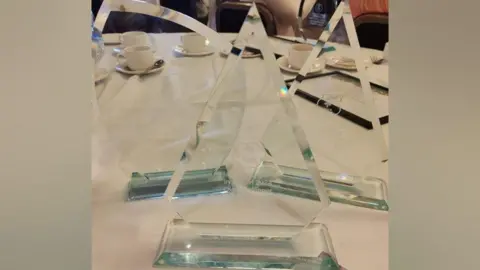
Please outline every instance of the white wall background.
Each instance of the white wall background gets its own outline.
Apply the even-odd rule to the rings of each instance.
[[[85,270],[90,269],[90,161],[90,107],[89,100],[91,91],[90,14],[90,4],[85,1],[50,0],[46,1],[0,1],[0,33],[1,37],[0,58],[0,270],[34,269],[39,270]]]
[[[390,189],[391,193],[390,238],[390,270],[441,270],[480,269],[479,247],[480,243],[480,183],[478,175],[480,168],[480,75],[480,61],[478,21],[479,3],[472,1],[422,0],[390,1],[391,45],[390,49],[392,57],[390,73],[391,93],[391,150]]]

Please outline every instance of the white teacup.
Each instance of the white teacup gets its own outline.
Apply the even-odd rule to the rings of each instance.
[[[126,61],[127,66],[132,70],[137,71],[142,71],[147,70],[152,67],[153,67],[156,61],[155,54],[150,46],[143,45],[141,46],[132,46],[124,48],[124,54]]]
[[[196,53],[200,53],[205,51],[206,50],[207,42],[205,37],[196,33],[191,33],[189,34],[184,35],[181,37],[182,45],[183,49],[187,52]]]
[[[295,69],[301,69],[305,63],[313,49],[313,46],[308,44],[294,44],[289,50],[288,61],[288,65]]]
[[[132,31],[130,32],[126,32],[121,35],[120,38],[121,44],[122,42],[123,47],[138,46],[151,46],[151,44],[149,36],[147,33],[138,31]]]

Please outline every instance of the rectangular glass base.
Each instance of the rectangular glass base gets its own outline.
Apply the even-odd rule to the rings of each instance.
[[[386,183],[381,179],[373,177],[362,178],[358,176],[321,171],[321,175],[325,183],[330,199],[334,202],[372,209],[388,211]],[[249,185],[249,189],[266,191],[315,200],[319,200],[316,190],[307,170],[283,166],[278,166],[282,176],[276,177],[264,177],[254,176]],[[215,169],[208,169],[185,172],[184,177],[187,181],[181,181],[177,193],[177,197],[190,197],[203,195],[224,194],[232,191],[233,186],[226,167],[222,166],[215,173]],[[163,197],[174,171],[166,171],[141,174],[133,173],[127,189],[127,200],[130,201],[159,198]]]
[[[385,211],[390,210],[387,201],[387,190],[386,183],[381,179],[373,177],[363,177],[322,171],[321,174],[327,189],[327,191],[332,202]],[[279,172],[278,174],[265,174],[259,173],[253,176],[249,186],[250,189],[255,190],[265,191],[314,200],[319,200],[319,196],[311,179],[308,171],[309,170],[275,165]],[[256,171],[260,172],[262,168],[260,168]],[[271,171],[271,168],[266,169]]]
[[[201,195],[221,194],[230,192],[232,188],[232,185],[228,175],[226,167],[222,166],[217,170],[213,169],[209,169],[190,171],[185,172],[183,179],[188,180],[189,181],[181,181],[176,194],[177,197],[191,197]],[[131,179],[128,186],[127,193],[127,201],[160,198],[162,198],[173,175],[174,171],[166,171],[140,174],[142,173],[132,173]]]
[[[341,269],[335,258],[334,252],[327,228],[321,224],[313,224],[306,228],[295,226],[219,224],[203,223],[187,223],[179,219],[175,219],[168,224],[164,232],[153,267],[211,268],[226,268],[243,270],[248,269],[265,269],[332,270]]]

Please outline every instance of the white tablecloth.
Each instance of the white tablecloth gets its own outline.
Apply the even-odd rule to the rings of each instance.
[[[122,134],[121,141],[144,143],[147,148],[150,143],[171,143],[178,139],[172,129],[182,133],[196,115],[204,102],[215,80],[204,79],[219,73],[224,60],[216,54],[207,57],[195,58],[178,58],[172,52],[172,48],[180,42],[179,34],[160,34],[154,36],[157,54],[167,61],[166,69],[159,74],[143,78],[129,79],[113,71],[109,80],[96,86],[100,110],[109,128],[118,128],[116,134]],[[116,154],[119,150],[125,153],[126,146],[108,143],[112,140],[102,135],[104,130],[97,127],[94,139],[94,155],[93,204],[92,208],[93,218],[92,230],[93,270],[141,270],[152,269],[151,265],[160,240],[163,227],[172,213],[170,208],[162,201],[156,200],[124,203],[126,185],[129,179],[121,166],[121,158]],[[334,203],[316,219],[329,227],[338,261],[348,269],[363,270],[388,270],[388,213],[380,212]],[[324,132],[325,123],[321,123],[317,118],[320,108],[302,99],[294,97],[300,117],[315,153],[324,146],[317,135]],[[369,159],[369,151],[352,141],[346,148],[352,153],[348,157],[353,167],[358,166],[358,170],[363,166],[362,161]],[[247,83],[252,85],[262,77],[261,59],[249,59],[245,64],[248,78]],[[121,129],[122,124],[135,122],[156,123],[157,127],[147,131],[151,136],[136,137],[140,130],[130,129]],[[385,71],[388,67],[373,67],[369,72],[372,81],[379,80],[388,85]],[[111,55],[112,47],[107,47],[107,53],[99,66],[113,70],[117,60]],[[338,167],[320,154],[316,161],[321,169],[335,171]],[[343,122],[341,129],[360,137],[367,131],[348,123]],[[289,44],[278,40],[272,40],[276,53],[286,54]],[[386,165],[375,173],[388,181]],[[157,111],[154,116],[145,114],[149,108],[164,107],[163,111]],[[248,92],[247,97],[253,101],[259,92]],[[348,49],[337,45],[337,53]],[[384,125],[384,133],[388,138],[388,125]],[[254,112],[252,126],[259,114]],[[366,55],[379,52],[364,50]],[[293,75],[285,75],[285,78],[293,78]],[[167,118],[167,112],[174,115]],[[190,104],[183,107],[177,104]],[[172,100],[179,102],[170,104]],[[229,40],[233,37],[226,35]]]

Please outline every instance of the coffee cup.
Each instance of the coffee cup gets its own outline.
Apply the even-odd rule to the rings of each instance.
[[[187,52],[196,53],[200,53],[205,51],[206,50],[207,42],[206,38],[196,33],[191,33],[182,36],[181,39],[183,49]]]
[[[136,46],[151,46],[151,44],[149,36],[147,33],[138,31],[130,31],[132,32],[127,32],[123,33],[120,37],[121,44],[125,47]]]
[[[131,70],[138,71],[147,70],[152,67],[153,67],[156,61],[155,55],[153,51],[150,46],[143,45],[141,46],[132,46],[124,48],[124,55],[126,60],[126,64]]]
[[[295,69],[301,69],[306,62],[311,53],[313,49],[313,46],[308,44],[294,44],[289,50],[288,61],[288,65]]]

